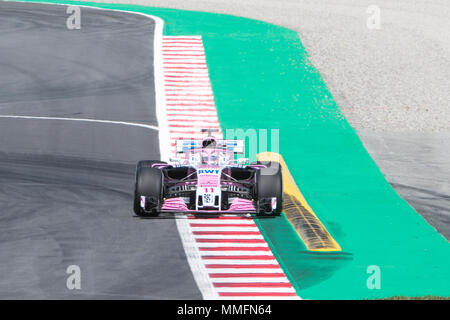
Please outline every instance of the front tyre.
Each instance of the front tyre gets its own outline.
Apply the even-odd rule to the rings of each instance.
[[[262,216],[278,216],[282,213],[283,197],[283,186],[281,166],[278,162],[258,162],[258,164],[263,164],[267,166],[267,168],[261,168],[256,173],[256,193],[258,202],[257,211],[257,215]]]
[[[136,168],[136,173],[139,169],[144,168],[151,168],[153,164],[157,164],[155,163],[162,164],[166,164],[168,163],[160,160],[142,160],[138,162]]]
[[[159,212],[160,212],[163,200],[163,174],[160,169],[143,166],[137,168],[134,196],[134,203],[133,205],[134,213],[139,216],[146,217],[158,216]],[[144,205],[141,204],[141,197],[144,197]]]

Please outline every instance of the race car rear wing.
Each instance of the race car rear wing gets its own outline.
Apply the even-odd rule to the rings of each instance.
[[[245,152],[244,140],[216,140],[217,143],[216,148],[223,148],[236,154],[244,154]],[[201,148],[203,140],[191,140],[188,139],[184,140],[176,140],[176,153],[184,153],[190,150],[197,148]]]

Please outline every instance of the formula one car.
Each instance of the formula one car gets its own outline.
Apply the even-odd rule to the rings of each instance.
[[[217,214],[220,213],[255,213],[259,215],[279,215],[282,209],[283,191],[281,167],[278,162],[256,162],[246,165],[248,159],[236,157],[244,154],[244,140],[218,140],[211,136],[211,130],[201,130],[210,132],[203,140],[177,140],[176,145],[176,151],[180,158],[170,159],[171,164],[157,160],[144,160],[137,163],[134,197],[134,213],[139,216],[157,216],[160,212]]]

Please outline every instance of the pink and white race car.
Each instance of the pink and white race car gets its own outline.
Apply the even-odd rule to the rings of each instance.
[[[278,162],[256,162],[246,165],[248,159],[242,158],[236,159],[238,155],[244,155],[244,140],[218,140],[209,135],[204,140],[177,140],[176,145],[177,153],[181,158],[171,159],[170,164],[157,160],[144,160],[137,163],[134,199],[134,213],[139,216],[157,216],[160,212],[183,213],[202,213],[206,214],[229,213],[255,213],[259,215],[279,215],[282,209],[283,195],[282,176],[281,167]]]

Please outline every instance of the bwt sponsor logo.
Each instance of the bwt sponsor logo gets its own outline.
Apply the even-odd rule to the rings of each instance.
[[[203,175],[218,175],[220,170],[216,169],[200,169],[199,171],[198,169],[198,174]]]

